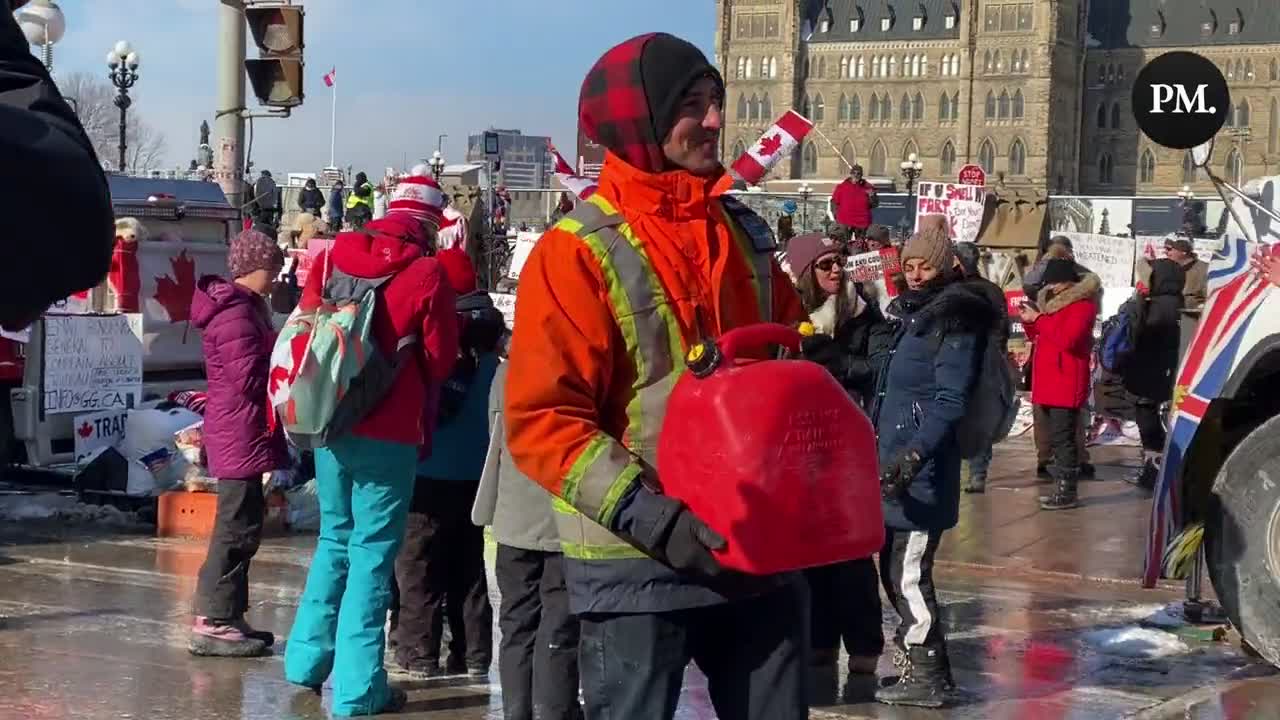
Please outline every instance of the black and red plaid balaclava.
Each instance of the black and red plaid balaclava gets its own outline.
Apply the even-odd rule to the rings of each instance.
[[[686,41],[666,33],[651,33],[632,38],[607,51],[588,73],[581,89],[579,109],[580,126],[587,137],[603,146],[637,169],[647,172],[659,172],[666,169],[667,162],[661,146],[674,125],[684,93],[702,77],[711,77],[723,88],[723,78],[697,47]]]

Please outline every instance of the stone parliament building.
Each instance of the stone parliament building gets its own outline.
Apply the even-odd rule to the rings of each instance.
[[[1188,153],[1158,147],[1139,132],[1131,110],[1132,83],[1141,68],[1154,57],[1173,50],[1192,50],[1218,63],[1230,85],[1233,108],[1218,141],[1213,163],[1224,179],[1239,180],[1280,172],[1280,0],[717,0],[716,56],[726,80],[724,152],[731,160],[752,144],[777,117],[792,107],[813,121],[830,142],[815,134],[771,177],[807,181],[820,192],[848,174],[841,156],[864,167],[869,177],[901,181],[898,163],[914,152],[924,164],[922,179],[952,179],[966,162],[983,166],[990,184],[1057,194],[1118,195],[1171,195],[1187,184],[1201,197],[1213,192],[1208,182],[1190,163]]]

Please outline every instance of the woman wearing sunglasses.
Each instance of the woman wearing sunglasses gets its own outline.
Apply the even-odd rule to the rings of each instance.
[[[804,357],[825,366],[858,403],[863,403],[875,387],[867,346],[873,330],[886,323],[877,303],[844,271],[846,259],[840,242],[820,234],[806,234],[790,240],[786,254],[806,311],[817,333],[803,341]],[[871,558],[806,570],[811,589],[811,623],[812,645],[811,667],[817,701],[826,693],[832,700],[838,680],[837,663],[841,641],[849,655],[849,684],[845,695],[869,694],[874,690],[876,665],[884,647],[877,573]]]

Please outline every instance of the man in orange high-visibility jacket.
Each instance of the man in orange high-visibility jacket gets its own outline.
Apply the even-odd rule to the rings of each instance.
[[[506,399],[508,446],[518,468],[553,493],[572,611],[582,617],[581,672],[589,718],[672,718],[687,663],[693,658],[708,678],[712,702],[725,720],[797,720],[808,716],[804,676],[808,643],[807,592],[797,575],[749,579],[722,569],[711,552],[725,543],[677,500],[657,492],[656,447],[670,390],[684,368],[684,354],[696,341],[763,320],[795,325],[805,317],[795,289],[773,259],[774,241],[766,223],[724,193],[732,184],[717,156],[724,89],[720,75],[695,46],[667,34],[636,37],[607,52],[587,75],[580,97],[580,123],[588,136],[608,149],[597,192],[542,236],[522,269]]]

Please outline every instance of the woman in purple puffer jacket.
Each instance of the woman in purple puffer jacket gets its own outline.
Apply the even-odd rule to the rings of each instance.
[[[216,518],[205,562],[199,574],[190,651],[194,655],[245,657],[263,655],[274,641],[273,633],[253,630],[243,618],[248,606],[248,569],[260,543],[265,513],[263,473],[287,466],[287,450],[282,432],[269,423],[268,374],[275,332],[266,298],[285,258],[273,239],[256,230],[245,230],[232,241],[227,261],[233,282],[214,275],[201,278],[192,299],[191,320],[202,332],[208,390],[204,427],[204,440],[210,474],[219,479]]]

